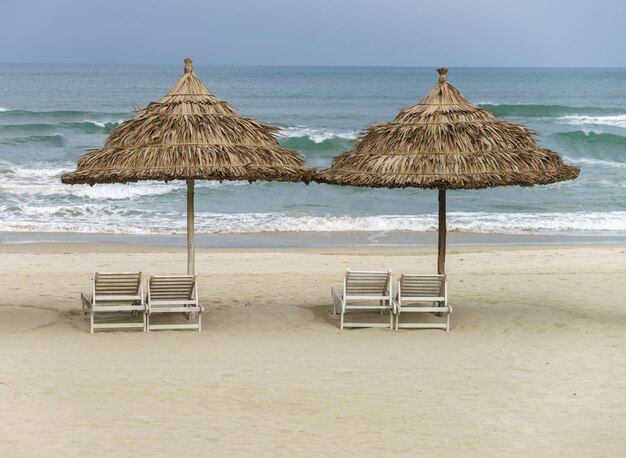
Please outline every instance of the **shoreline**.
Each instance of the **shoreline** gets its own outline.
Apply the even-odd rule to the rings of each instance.
[[[419,245],[372,245],[314,246],[243,247],[220,246],[210,247],[196,247],[196,255],[259,254],[292,254],[334,256],[354,256],[423,257],[434,256],[436,265],[437,247],[436,242],[433,246]],[[161,254],[171,254],[186,260],[187,246],[116,242],[43,242],[13,243],[0,243],[0,254],[69,255],[112,253],[140,255]],[[459,254],[509,252],[548,251],[559,252],[582,251],[602,249],[610,251],[617,250],[626,250],[626,242],[609,243],[564,244],[554,243],[532,244],[460,244],[447,247],[447,258]]]
[[[406,248],[417,247],[429,248],[437,245],[437,232],[388,231],[383,232],[350,231],[342,232],[302,232],[229,233],[225,234],[195,234],[196,249],[227,248],[257,249],[307,248],[376,247],[392,247],[397,246]],[[70,244],[74,245],[89,244],[121,245],[169,248],[186,247],[186,236],[182,234],[171,235],[163,234],[117,234],[95,233],[45,232],[0,232],[0,248],[11,245]],[[617,245],[626,244],[626,235],[563,235],[475,233],[451,231],[447,233],[447,246],[551,246],[570,245],[574,246],[595,245]]]

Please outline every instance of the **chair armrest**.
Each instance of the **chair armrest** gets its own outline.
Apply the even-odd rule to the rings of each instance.
[[[85,307],[89,308],[93,307],[92,299],[86,294],[88,293],[81,292],[81,299],[83,307]]]
[[[332,295],[334,301],[339,303],[343,301],[343,293],[342,289],[339,288],[341,287],[331,287],[331,297]]]

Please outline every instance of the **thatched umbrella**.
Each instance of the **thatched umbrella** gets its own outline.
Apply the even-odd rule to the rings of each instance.
[[[510,185],[531,186],[537,184],[546,184],[577,178],[580,168],[564,165],[558,154],[537,145],[532,131],[524,127],[495,118],[491,113],[472,104],[446,81],[447,68],[439,68],[439,84],[430,90],[419,104],[402,110],[393,122],[371,126],[362,135],[355,149],[335,158],[330,169],[320,172],[317,180],[332,184],[373,187],[400,188],[412,187],[439,189],[438,273],[445,273],[446,218],[446,189],[477,189]]]
[[[232,107],[212,94],[194,72],[191,59],[185,59],[184,74],[164,97],[149,105],[132,119],[123,123],[111,133],[103,148],[90,152],[79,160],[77,170],[63,175],[62,182],[69,184],[124,183],[142,180],[187,180],[187,216],[188,274],[195,272],[194,226],[194,179],[225,180],[308,182],[310,171],[304,167],[304,159],[295,151],[282,148],[274,136],[277,128],[263,124],[253,119],[239,116]]]

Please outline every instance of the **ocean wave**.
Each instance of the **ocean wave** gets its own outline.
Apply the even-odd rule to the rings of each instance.
[[[353,140],[357,138],[358,134],[356,131],[349,131],[339,132],[331,130],[311,128],[299,126],[282,128],[279,133],[279,137],[286,138],[307,138],[314,143],[319,144],[335,138],[347,140]]]
[[[33,135],[25,137],[16,138],[5,140],[5,143],[12,144],[41,144],[53,146],[60,147],[66,146],[67,142],[64,136],[60,134],[55,134],[51,135]]]
[[[20,196],[28,195],[45,197],[50,196],[73,196],[91,200],[123,200],[174,193],[186,189],[184,181],[176,181],[168,183],[153,181],[145,181],[127,184],[99,184],[92,187],[87,185],[65,185],[60,182],[61,175],[75,168],[75,164],[67,164],[63,167],[51,167],[45,164],[39,167],[26,167],[0,161],[0,191],[7,195]],[[214,181],[207,181],[201,180],[195,185],[198,192],[205,188],[209,189],[250,185],[245,181],[229,181],[221,183]]]
[[[63,165],[66,167],[50,167],[50,164],[30,164],[30,167],[24,167],[5,161],[0,160],[0,174],[5,176],[3,180],[6,183],[15,177],[20,178],[27,178],[29,179],[43,177],[60,177],[61,174],[70,170],[74,164],[68,163]]]
[[[72,120],[82,118],[112,118],[127,117],[131,115],[131,112],[104,112],[92,111],[70,110],[37,111],[25,110],[13,110],[4,108],[0,110],[2,118],[42,118],[64,120],[70,119]]]
[[[333,154],[352,149],[353,147],[353,141],[334,137],[323,142],[319,143],[314,142],[307,137],[296,137],[292,138],[281,139],[280,144],[286,148],[302,151],[305,155],[307,160],[324,159],[330,160]],[[319,162],[316,166],[323,166]],[[320,153],[320,156],[315,156],[316,153]],[[324,167],[329,165],[324,162]]]
[[[588,107],[573,107],[564,105],[538,104],[508,104],[486,103],[480,103],[479,106],[496,115],[496,116],[511,117],[551,118],[577,115],[584,112],[588,115],[612,115],[619,114],[620,110],[608,108]]]
[[[590,145],[614,146],[622,148],[626,148],[626,136],[623,136],[610,133],[598,132],[591,130],[575,130],[577,131],[562,132],[554,134],[555,137],[573,142],[578,142]]]
[[[579,115],[565,116],[558,118],[557,121],[562,124],[577,125],[599,125],[623,128],[626,129],[626,114],[619,114],[621,115],[601,116]]]
[[[61,184],[60,176],[74,168],[71,164],[67,168],[47,167],[20,167],[14,165],[0,170],[0,175],[3,179],[0,183],[0,192],[10,195],[55,196],[73,196],[93,200],[111,200],[134,199],[142,197],[167,194],[184,188],[184,183],[143,182],[130,184],[99,184],[95,186],[81,185],[71,185]]]
[[[598,167],[602,167],[614,169],[617,168],[626,168],[626,162],[620,162],[609,160],[600,159],[594,158],[573,158],[566,156],[564,156],[565,161],[577,165],[588,165]]]
[[[97,128],[96,131],[102,131],[108,133],[126,121],[124,119],[120,119],[115,121],[104,121],[84,120],[80,122],[76,123],[66,123],[65,125],[82,129],[88,132],[94,131],[93,130],[94,125]]]
[[[0,131],[15,133],[43,133],[61,130],[76,131],[84,133],[108,133],[125,121],[122,119],[117,120],[106,120],[102,121],[88,120],[82,120],[74,122],[44,123],[5,124],[0,126]]]
[[[75,164],[67,164],[63,167],[52,167],[44,165],[40,167],[25,167],[3,162],[0,165],[0,192],[9,195],[58,196],[74,196],[88,199],[101,200],[110,200],[133,199],[146,196],[166,194],[185,187],[183,183],[174,183],[168,184],[156,182],[143,182],[130,185],[124,184],[101,184],[92,187],[87,185],[66,185],[61,183],[60,179],[61,175],[73,169]]]
[[[325,216],[289,215],[269,213],[270,214],[254,214],[232,215],[199,214],[197,220],[200,233],[207,232],[223,232],[230,233],[247,232],[332,232],[355,231],[364,232],[409,231],[437,231],[437,215],[406,216],[398,215],[364,216],[360,217],[346,216]],[[526,233],[556,233],[618,231],[626,232],[626,212],[533,213],[502,213],[452,212],[448,215],[448,231],[521,234]]]
[[[122,184],[100,184],[96,186],[76,186],[61,184],[60,182],[56,184],[43,183],[39,184],[0,184],[0,191],[7,194],[16,195],[57,196],[73,196],[93,200],[121,200],[136,199],[142,197],[161,195],[170,193],[178,189],[184,189],[184,184],[176,185],[173,184],[149,185],[144,186],[138,185],[131,186]]]
[[[9,109],[2,107],[0,107],[0,112],[3,112],[10,111]]]
[[[140,211],[105,205],[60,206],[27,206],[18,209],[0,206],[0,230],[11,231],[73,232],[135,234],[185,234],[184,218],[178,213]],[[432,232],[437,230],[437,218],[435,214],[414,216],[390,215],[355,217],[345,216],[316,216],[267,213],[223,214],[198,212],[196,216],[196,230],[198,234],[290,232],[347,232],[351,231],[383,233],[390,231]],[[501,213],[451,212],[448,216],[448,231],[512,234],[608,235],[626,235],[626,211],[606,212],[534,213]]]

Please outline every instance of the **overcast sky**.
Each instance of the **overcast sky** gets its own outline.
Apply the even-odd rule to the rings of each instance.
[[[426,66],[626,66],[626,0],[388,0],[384,1],[362,0],[231,0],[227,1],[193,0],[0,0],[0,62],[117,63],[179,63],[182,57],[191,56],[197,64]]]

